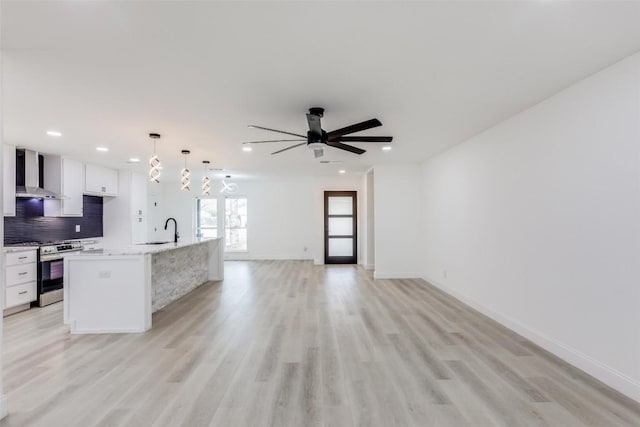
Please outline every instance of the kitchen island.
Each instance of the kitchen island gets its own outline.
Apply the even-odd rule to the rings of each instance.
[[[64,323],[70,325],[70,333],[115,333],[144,332],[152,327],[152,313],[185,295],[206,282],[223,280],[224,275],[222,242],[220,238],[202,240],[191,243],[173,243],[127,246],[85,251],[64,257]]]

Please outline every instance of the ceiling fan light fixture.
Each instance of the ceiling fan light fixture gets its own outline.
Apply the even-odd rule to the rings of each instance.
[[[324,152],[321,150],[326,146],[360,155],[367,151],[363,149],[344,142],[370,143],[390,143],[394,138],[390,136],[373,136],[361,135],[353,136],[352,134],[378,127],[383,125],[378,119],[371,119],[328,132],[321,128],[321,119],[324,115],[324,108],[316,107],[312,107],[306,115],[309,129],[305,135],[297,133],[254,125],[247,125],[251,128],[263,130],[303,138],[299,141],[305,141],[270,153],[274,155],[305,145],[314,150],[314,157],[318,159]],[[259,141],[242,142],[246,144],[276,142],[283,142],[288,140],[265,140]]]
[[[149,161],[149,181],[159,183],[159,178],[161,174],[161,168],[162,170],[161,162],[158,157],[156,153],[156,145],[157,141],[161,136],[157,133],[150,133],[149,136],[152,140],[154,144],[153,154]]]

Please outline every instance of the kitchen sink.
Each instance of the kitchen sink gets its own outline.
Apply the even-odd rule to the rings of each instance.
[[[170,241],[156,241],[152,242],[141,243],[138,245],[157,245],[171,243]]]

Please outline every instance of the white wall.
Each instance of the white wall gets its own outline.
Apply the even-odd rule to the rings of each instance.
[[[226,253],[225,258],[230,259],[313,259],[313,230],[310,224],[313,214],[314,195],[310,190],[312,183],[311,178],[292,179],[275,179],[260,181],[244,181],[238,182],[239,189],[237,195],[247,196],[248,220],[247,253]]]
[[[0,419],[7,415],[7,401],[3,391],[2,369],[2,353],[3,331],[3,320],[1,315],[0,317]],[[0,147],[4,147],[3,142],[3,117],[2,104],[0,101]],[[0,212],[4,212],[3,202],[4,204],[3,189],[3,185],[0,185]],[[4,246],[4,221],[0,221],[0,236],[2,236],[2,246]],[[2,176],[3,160],[3,150],[0,150],[0,176]],[[4,274],[0,274],[0,290],[4,290]],[[0,297],[0,307],[4,307],[4,291],[2,291]],[[4,257],[0,257],[0,271],[4,271]],[[0,78],[0,99],[2,99],[2,83],[4,79]],[[0,48],[0,70],[2,70],[2,51]]]
[[[147,188],[148,196],[147,210],[148,214],[147,220],[148,236],[148,241],[173,241],[174,233],[174,225],[172,221],[168,225],[168,230],[163,230],[167,219],[171,217],[176,219],[177,227],[181,242],[192,242],[194,239],[196,198],[200,195],[200,191],[182,191],[178,179],[173,182],[149,183]],[[213,189],[212,195],[215,195],[219,190]],[[197,182],[194,188],[199,189],[199,186]]]
[[[360,241],[361,245],[360,256],[360,263],[368,270],[373,270],[375,262],[375,238],[374,227],[375,223],[374,194],[373,195],[374,188],[373,184],[374,178],[374,171],[372,167],[362,178],[362,203],[363,211],[361,217],[361,229],[362,231]]]
[[[421,248],[421,183],[420,166],[416,164],[374,166],[374,199],[373,203],[375,215],[374,224],[375,254],[374,278],[414,278],[423,276],[419,261],[419,252]]]
[[[455,295],[631,397],[640,399],[640,55],[636,54],[423,164],[423,252],[420,260],[425,278]],[[376,187],[381,182],[376,168]]]
[[[323,218],[323,191],[328,190],[358,190],[359,223],[363,213],[361,203],[362,178],[360,174],[333,177],[289,177],[271,178],[258,181],[236,181],[239,189],[235,195],[248,197],[248,251],[244,253],[225,253],[225,259],[312,259],[317,264],[324,263]],[[200,192],[182,192],[177,183],[150,184],[148,188],[149,195],[148,212],[149,240],[172,240],[173,223],[166,232],[163,227],[166,219],[174,216],[177,220],[181,241],[189,241],[194,238],[196,198]],[[220,186],[218,182],[213,182],[211,195],[219,198],[219,230],[223,230],[224,195],[219,194]]]

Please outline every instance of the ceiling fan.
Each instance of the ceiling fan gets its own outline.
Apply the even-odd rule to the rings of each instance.
[[[319,107],[309,108],[309,113],[306,114],[309,127],[306,136],[301,134],[284,131],[253,125],[248,127],[284,134],[298,137],[301,139],[287,139],[244,142],[241,144],[250,144],[280,142],[293,142],[304,141],[271,153],[273,155],[278,154],[291,149],[305,145],[313,149],[315,158],[324,156],[324,148],[327,146],[351,152],[360,155],[367,151],[344,143],[345,142],[390,143],[394,138],[390,136],[344,136],[383,125],[378,119],[372,119],[328,132],[321,128],[321,119],[324,114],[324,109]]]

